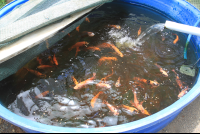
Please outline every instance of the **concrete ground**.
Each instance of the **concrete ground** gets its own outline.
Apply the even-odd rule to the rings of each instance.
[[[195,99],[195,100],[182,110],[180,114],[170,123],[163,129],[157,133],[200,133],[200,106],[199,108],[200,100],[200,96]]]

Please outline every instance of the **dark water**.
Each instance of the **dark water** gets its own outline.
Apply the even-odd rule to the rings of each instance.
[[[15,74],[7,78],[0,82],[1,95],[0,96],[1,103],[11,111],[26,118],[46,124],[67,127],[99,127],[117,125],[137,120],[149,116],[139,112],[131,112],[121,107],[123,104],[132,107],[130,100],[134,101],[133,88],[136,93],[138,101],[143,103],[142,105],[151,115],[165,108],[178,100],[178,95],[181,90],[176,82],[176,76],[172,70],[173,69],[177,72],[180,79],[184,86],[192,87],[196,77],[191,77],[180,73],[179,68],[184,63],[183,56],[184,47],[187,37],[183,34],[165,29],[162,31],[152,34],[147,38],[138,39],[138,31],[141,25],[141,31],[143,32],[154,24],[163,23],[169,19],[159,14],[147,9],[141,7],[120,3],[111,3],[104,5],[97,10],[93,11],[88,17],[90,22],[85,21],[80,26],[80,31],[73,31],[55,45],[39,55],[23,67],[35,70],[46,75],[46,78],[40,78],[33,74],[22,68]],[[101,51],[84,50],[88,47],[96,46],[105,42],[112,43],[119,49],[123,56],[121,58],[112,48],[100,48]],[[74,88],[75,84],[72,78],[73,76],[79,83],[93,76],[93,73],[96,73],[96,78],[88,85],[83,88],[76,90]],[[51,68],[38,69],[39,63],[36,59],[39,57],[42,61],[42,65],[51,65],[49,56],[53,57],[54,53],[58,61],[58,65]],[[75,57],[76,47],[69,52],[69,48],[77,42],[85,41],[89,43],[87,47],[83,46]],[[157,81],[160,86],[154,87],[147,83],[139,82],[139,86],[133,86],[137,83],[136,77],[147,80]],[[97,84],[108,75],[111,75],[103,82],[112,86],[108,89],[98,87]],[[106,61],[99,65],[99,59],[104,56],[109,57],[115,57],[117,60],[110,62]],[[191,63],[195,62],[195,55],[191,44],[188,53],[188,59],[192,59]],[[118,110],[119,114],[115,115],[103,101],[106,101]],[[94,32],[95,36],[91,37],[83,37],[79,34],[84,31]],[[90,103],[93,97],[97,95],[100,91],[104,91],[99,96],[95,103],[93,109]],[[162,69],[168,73],[168,77],[164,77],[156,65],[156,63],[162,67]],[[46,91],[50,92],[44,96],[37,98],[35,96]],[[118,25],[122,28],[120,29],[106,27],[109,25]],[[179,42],[172,44],[176,37],[174,34],[179,35]],[[117,88],[115,85],[119,77],[121,86]]]

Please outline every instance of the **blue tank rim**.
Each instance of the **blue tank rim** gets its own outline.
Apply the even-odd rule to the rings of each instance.
[[[76,128],[60,127],[43,124],[33,121],[30,120],[20,116],[10,111],[6,108],[1,105],[0,106],[0,116],[7,121],[25,130],[28,129],[34,131],[51,133],[54,132],[74,132],[87,133],[108,132],[125,132],[133,129],[137,129],[137,131],[139,131],[143,129],[143,127],[147,127],[152,126],[155,122],[160,121],[160,122],[165,119],[170,117],[175,111],[177,111],[181,110],[194,100],[194,99],[198,97],[200,93],[200,90],[198,90],[200,86],[200,76],[199,78],[200,71],[198,71],[198,75],[196,81],[197,82],[189,92],[181,98],[171,105],[164,109],[152,115],[136,121],[128,123],[115,126],[106,127],[102,128],[88,128],[90,129],[84,128]],[[188,8],[197,16],[199,16],[200,14],[199,10],[186,1],[182,0],[175,0],[173,1],[179,2],[183,5],[187,5]],[[22,4],[28,0],[15,0],[10,4],[6,5],[6,9],[2,10],[0,10],[0,15],[3,10],[8,10],[7,13],[9,12],[9,9],[13,9],[16,5]],[[129,2],[132,0],[121,0],[120,1]],[[140,2],[140,0],[133,0],[136,1]],[[19,3],[22,2],[23,1],[23,3]]]
[[[15,0],[11,2],[5,5],[5,6],[0,9],[0,18],[1,18],[7,14],[11,11],[16,7],[28,1],[29,0]]]

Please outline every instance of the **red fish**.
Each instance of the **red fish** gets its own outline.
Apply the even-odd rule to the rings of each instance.
[[[92,50],[93,52],[96,51],[101,51],[101,49],[97,47],[93,46],[91,46],[84,49],[87,50]]]
[[[92,98],[91,103],[92,108],[94,108],[94,105],[96,101],[99,96],[99,95],[105,93],[102,91],[100,91],[97,95]]]
[[[106,101],[102,102],[107,105],[107,106],[114,115],[119,115],[119,110],[110,104]]]
[[[48,90],[34,97],[37,99],[45,96],[50,93],[49,92],[49,91]]]
[[[54,67],[50,65],[41,65],[36,68],[41,69],[49,68]]]
[[[96,73],[93,73],[93,77],[90,78],[84,81],[77,84],[76,85],[74,88],[76,90],[80,89],[86,86],[87,85],[88,85],[95,82],[92,80],[96,78]]]
[[[57,65],[58,65],[58,62],[55,56],[55,55],[54,53],[53,60],[54,64]]]
[[[85,20],[90,23],[89,17],[88,19],[87,16]]]
[[[51,64],[52,64],[53,66],[54,62],[51,56],[48,56],[48,60],[49,59]]]
[[[98,62],[99,62],[99,66],[100,64],[101,66],[102,62],[106,61],[110,61],[108,62],[111,63],[111,61],[115,61],[119,60],[115,57],[101,57]]]
[[[45,78],[47,76],[35,70],[30,69],[26,68],[23,69],[25,69],[29,72],[41,78]]]
[[[75,58],[77,56],[79,51],[80,51],[79,47],[76,47],[76,51]]]
[[[109,43],[103,43],[96,46],[99,48],[110,48],[111,47]]]
[[[76,26],[76,31],[78,31],[79,33],[80,28],[80,24],[77,28]]]
[[[42,63],[42,58],[41,60],[38,56],[37,58],[37,60],[41,66]]]
[[[132,99],[130,102],[133,106],[137,108],[140,112],[146,115],[150,115],[150,114],[147,110],[146,111],[142,105],[143,103],[143,101],[139,103],[138,98],[137,100],[136,92],[133,90],[135,89],[132,90],[134,94],[134,102],[132,102]]]
[[[162,67],[156,63],[154,64],[159,68],[161,73],[162,73],[164,77],[168,77],[168,73],[162,69]]]
[[[70,48],[69,47],[69,51],[70,51],[75,48],[85,46],[87,46],[89,43],[85,41],[81,41],[83,42],[78,42],[75,44]]]

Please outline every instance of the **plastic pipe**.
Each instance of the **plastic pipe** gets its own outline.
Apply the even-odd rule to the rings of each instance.
[[[187,57],[187,47],[189,43],[192,36],[193,35],[189,34],[185,45],[184,52],[184,58],[186,61]],[[197,26],[200,22],[200,18],[195,24],[194,26],[197,27]]]
[[[174,22],[170,21],[166,21],[165,24],[165,28],[176,31],[189,34],[200,36],[200,28],[199,28],[192,26],[187,25]]]

